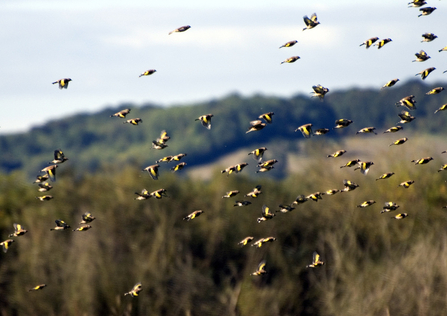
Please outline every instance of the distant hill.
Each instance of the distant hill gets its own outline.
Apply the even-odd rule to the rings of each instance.
[[[425,92],[443,83],[428,84],[419,80],[403,83],[399,83],[394,87],[381,90],[363,89],[350,89],[342,91],[330,91],[323,101],[303,95],[294,96],[288,99],[258,95],[245,97],[235,94],[216,100],[203,103],[165,108],[151,104],[140,106],[133,104],[121,104],[113,108],[108,108],[93,114],[80,114],[49,122],[42,126],[33,128],[28,133],[0,136],[0,171],[7,173],[22,168],[30,177],[35,175],[52,160],[53,150],[61,148],[70,160],[66,163],[72,171],[80,174],[103,167],[119,168],[131,164],[141,168],[166,155],[174,155],[182,152],[188,154],[187,160],[188,166],[210,163],[222,156],[242,148],[252,148],[278,141],[293,142],[305,140],[301,134],[293,131],[300,125],[312,123],[314,128],[331,128],[327,135],[318,137],[337,137],[341,135],[352,134],[365,126],[375,126],[379,133],[399,122],[398,112],[405,109],[394,104],[407,95],[415,95],[417,102],[417,110],[411,112],[417,119],[404,127],[423,133],[446,134],[445,124],[447,112],[432,113],[447,101],[447,91],[437,95],[426,96]],[[245,134],[250,122],[265,112],[274,112],[273,124],[268,124],[262,131]],[[139,126],[123,124],[124,119],[109,116],[125,108],[132,108],[128,118],[140,117],[144,120]],[[151,149],[151,142],[157,138],[162,130],[166,130],[171,137],[167,148],[162,151]],[[207,130],[198,122],[194,121],[199,115],[213,113],[212,130]],[[346,118],[355,121],[350,127],[340,130],[332,130],[335,119]]]

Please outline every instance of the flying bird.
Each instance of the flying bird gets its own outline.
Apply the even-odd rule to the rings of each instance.
[[[416,74],[415,76],[421,75],[421,79],[424,80],[425,80],[428,75],[436,69],[435,67],[431,67],[429,68],[428,68]]]
[[[274,237],[265,237],[267,238],[262,238],[258,240],[254,243],[251,246],[260,248],[264,243],[276,241],[276,238]]]
[[[85,224],[83,225],[82,225],[79,227],[73,230],[74,231],[86,231],[90,229],[91,228],[93,227],[91,225],[87,225]]]
[[[37,190],[40,192],[45,192],[50,191],[53,187],[48,183],[40,183],[38,184],[40,188]]]
[[[168,163],[172,160],[173,156],[166,156],[154,162],[157,163],[164,162]]]
[[[413,62],[423,62],[431,58],[424,50],[421,50],[419,53],[415,53],[416,59],[416,60],[411,61]]]
[[[148,76],[153,74],[157,71],[154,69],[151,69],[147,70],[138,76],[140,77],[144,76]]]
[[[168,33],[168,35],[171,35],[172,33],[179,32],[184,32],[191,28],[191,26],[189,25],[185,25],[187,26],[182,26]]]
[[[158,180],[158,168],[161,167],[157,164],[153,165],[151,165],[143,169],[143,171],[147,171],[152,178],[154,180]]]
[[[44,174],[46,175],[39,175],[37,176],[35,181],[32,183],[40,183],[44,182],[49,179],[49,178],[48,174]]]
[[[440,111],[443,111],[447,109],[447,103],[445,104],[444,104],[433,113],[435,114]]]
[[[163,189],[159,189],[154,191],[150,193],[150,197],[151,196],[157,199],[162,199],[162,197],[167,197],[166,193],[167,191],[168,190],[161,188]]]
[[[353,182],[349,180],[345,180],[343,181],[344,187],[344,189],[340,192],[348,192],[354,190],[358,187],[360,186],[354,182]]]
[[[257,185],[253,190],[245,195],[245,197],[249,197],[256,198],[261,194],[262,194],[261,188],[263,187],[261,185]]]
[[[267,123],[271,124],[272,122],[272,117],[274,114],[274,112],[268,112],[263,114],[258,117],[260,119],[264,119],[266,122]]]
[[[306,266],[306,268],[314,268],[321,265],[324,265],[324,262],[320,260],[320,256],[315,250],[313,253],[312,263],[311,264]]]
[[[310,138],[312,134],[312,125],[311,123],[300,126],[294,131],[297,132],[298,130],[302,132],[302,135],[306,138]]]
[[[438,36],[434,35],[436,34],[430,33],[424,33],[423,35],[422,33],[423,40],[420,42],[430,42],[436,39]]]
[[[362,203],[358,205],[356,206],[360,208],[365,208],[372,205],[376,203],[374,200],[368,200],[366,201],[365,201]]]
[[[182,162],[173,167],[171,169],[172,172],[175,172],[183,169],[187,164],[186,162]]]
[[[385,173],[380,176],[378,176],[380,177],[376,179],[376,181],[379,180],[383,179],[387,179],[394,175],[394,172],[389,172],[391,173]]]
[[[397,115],[402,119],[397,123],[403,124],[408,123],[414,120],[415,118],[415,117],[411,115],[408,111],[400,111],[402,112]]]
[[[249,133],[253,131],[258,131],[263,129],[266,125],[266,123],[264,123],[260,120],[255,120],[250,122],[251,127],[248,129],[246,133]]]
[[[160,134],[160,136],[157,140],[158,143],[166,143],[169,139],[170,141],[170,136],[168,134],[166,130],[162,130]]]
[[[270,171],[272,169],[274,169],[274,166],[269,166],[265,167],[259,167],[261,168],[257,170],[256,173],[262,172],[260,173],[262,173]]]
[[[420,7],[428,3],[424,0],[414,0],[408,3],[409,7]]]
[[[57,164],[62,163],[68,160],[69,160],[60,149],[58,149],[54,151],[54,160],[48,163],[51,164]]]
[[[433,89],[432,89],[425,94],[428,95],[433,95],[441,93],[441,92],[446,89],[442,87],[437,87]]]
[[[290,41],[286,43],[279,47],[280,48],[287,47],[291,47],[298,43],[298,41],[296,40],[292,40],[294,41]]]
[[[247,206],[251,204],[253,204],[249,201],[245,201],[245,200],[243,201],[235,201],[235,204],[233,206],[235,207],[240,206],[238,207]]]
[[[8,239],[2,242],[0,242],[0,246],[4,247],[3,248],[3,252],[6,253],[8,250],[10,246],[14,241],[13,239]]]
[[[310,18],[307,15],[303,16],[303,19],[306,26],[307,27],[303,28],[303,31],[307,29],[311,29],[315,27],[321,23],[317,20],[317,16],[316,13],[313,13]]]
[[[387,39],[383,39],[378,42],[373,46],[377,46],[379,50],[380,49],[383,47],[383,46],[392,41],[392,39],[390,38],[385,38]]]
[[[383,85],[381,89],[388,87],[391,87],[395,85],[399,80],[400,79],[396,78],[394,79],[393,79],[389,81],[384,85]]]
[[[256,220],[258,221],[256,222],[260,223],[267,220],[272,219],[275,215],[275,213],[271,213],[269,207],[268,207],[265,205],[263,205],[262,210],[262,216]]]
[[[439,170],[438,171],[438,172],[442,171],[447,170],[447,164],[443,164]]]
[[[389,145],[389,146],[396,145],[400,145],[405,143],[408,139],[407,137],[403,138],[398,139]]]
[[[203,126],[207,128],[209,131],[211,128],[211,119],[213,116],[213,114],[207,114],[205,115],[200,116],[196,119],[194,120],[198,121],[199,120]]]
[[[294,204],[290,205],[279,205],[279,207],[280,209],[275,212],[287,213],[290,212],[295,209],[292,205]]]
[[[46,287],[48,285],[44,284],[40,284],[28,290],[29,292],[31,291],[35,291],[40,290]]]
[[[194,219],[202,214],[204,212],[201,210],[197,210],[195,211],[183,218],[183,220],[189,221]]]
[[[339,157],[346,153],[346,150],[339,150],[333,153],[334,154],[327,155],[328,159],[330,157],[335,158]]]
[[[173,156],[172,157],[171,161],[179,161],[184,157],[188,155],[185,153],[180,153],[180,154]]]
[[[341,166],[340,168],[348,167],[352,167],[358,164],[359,162],[360,164],[360,159],[356,159],[348,161],[345,165]]]
[[[265,269],[265,265],[266,265],[265,261],[261,261],[263,262],[259,263],[257,270],[250,275],[256,276],[261,275],[262,275],[267,273]]]
[[[324,135],[328,133],[330,130],[327,128],[320,128],[322,129],[317,129],[313,131],[313,135],[316,136]]]
[[[362,46],[365,45],[367,49],[373,45],[379,38],[377,37],[373,37],[371,38],[370,38],[365,41],[361,44],[358,46]]]
[[[357,164],[361,165],[353,170],[358,170],[358,168],[363,175],[367,175],[371,166],[375,164],[371,161],[366,161],[368,162],[360,162]]]
[[[322,199],[322,195],[324,195],[320,192],[316,192],[311,194],[306,197],[307,200],[311,200],[317,202],[318,202],[319,199]]]
[[[410,110],[414,110],[416,109],[416,105],[415,104],[417,103],[415,99],[414,95],[410,95],[403,98],[397,102],[396,103],[397,106],[402,106],[407,108]]]
[[[445,46],[445,47],[439,50],[438,52],[447,51],[447,46]]]
[[[124,296],[129,295],[133,296],[131,297],[135,297],[139,296],[139,294],[142,290],[142,284],[140,283],[136,283],[138,284],[135,284],[133,288],[128,292],[124,294]]]
[[[109,116],[111,117],[115,117],[124,118],[130,113],[131,109],[126,109],[119,111],[112,115]]]
[[[157,150],[161,150],[169,146],[167,145],[163,142],[158,140],[154,141],[152,141],[152,148]]]
[[[413,180],[410,180],[403,182],[398,185],[401,186],[404,188],[408,188],[413,184],[414,184],[415,181]]]
[[[144,189],[140,192],[142,193],[135,192],[136,195],[139,195],[134,199],[137,200],[145,200],[151,198],[151,196],[148,190]]]
[[[249,236],[245,238],[238,243],[238,245],[243,246],[244,246],[251,242],[254,238],[255,237]]]
[[[312,97],[317,97],[321,100],[323,100],[325,95],[329,92],[329,89],[319,84],[317,85],[312,86],[313,92],[310,92],[313,94]]]
[[[57,230],[65,230],[71,227],[62,220],[58,219],[56,221],[55,219],[56,227],[50,229],[50,231]]]
[[[385,131],[384,133],[393,133],[398,132],[398,131],[403,129],[403,127],[401,126],[394,126],[390,128]]]
[[[54,198],[52,197],[54,196],[48,195],[43,195],[45,196],[35,197],[41,201],[48,201]]]
[[[231,166],[223,170],[221,170],[222,175],[223,173],[227,173],[227,176],[233,173],[234,171],[235,173],[236,166],[232,165],[234,166]]]
[[[132,125],[138,125],[138,124],[143,122],[144,121],[140,118],[132,118],[134,119],[129,119],[122,123],[124,124],[128,123]]]
[[[24,229],[22,229],[22,225],[15,223],[13,224],[14,228],[14,233],[13,233],[8,236],[10,237],[8,238],[21,236],[27,233],[28,231]]]
[[[254,159],[259,162],[258,163],[262,161],[263,156],[264,152],[268,149],[265,147],[261,147],[259,148],[258,148],[249,153],[248,155],[253,155],[253,159]]]
[[[329,195],[333,195],[341,191],[338,189],[331,189],[321,194]]]
[[[280,64],[287,63],[293,63],[297,61],[297,60],[301,58],[298,56],[293,56],[291,57],[290,57],[281,62]]]
[[[90,212],[86,212],[81,216],[82,220],[79,224],[81,225],[82,224],[86,224],[91,222],[96,219]]]
[[[40,171],[42,172],[46,172],[47,176],[53,181],[56,181],[56,168],[58,167],[57,163],[56,165],[52,165],[44,168]]]
[[[374,133],[376,136],[377,134],[375,131],[375,127],[366,127],[364,128],[363,128],[356,133],[356,134],[363,133]]]
[[[240,163],[235,165],[235,167],[234,165],[235,169],[234,171],[237,173],[241,172],[248,164],[249,163],[247,163],[243,162],[245,163]]]
[[[230,198],[235,196],[241,192],[238,190],[234,190],[230,191],[226,192],[227,193],[223,196],[221,197],[224,198]]]
[[[395,215],[397,216],[391,217],[394,219],[402,219],[408,216],[408,214],[406,213],[402,213],[400,214]]]
[[[393,211],[394,211],[401,206],[398,205],[394,202],[385,202],[383,208],[381,212],[382,213]]]
[[[423,7],[425,8],[421,8],[418,10],[422,12],[422,13],[418,15],[418,17],[430,15],[432,12],[436,10],[436,7]]]
[[[69,78],[62,78],[64,79],[60,79],[52,83],[53,84],[57,84],[59,85],[59,89],[67,89],[68,87],[69,82],[73,80]]]
[[[307,200],[308,202],[308,198],[303,195],[298,195],[294,202],[292,202],[292,204],[297,205],[305,203]]]
[[[346,127],[353,123],[353,121],[348,119],[339,119],[335,121],[335,125],[337,125],[333,128],[336,129],[344,128]]]
[[[420,164],[420,165],[422,164],[426,164],[432,160],[434,159],[431,157],[426,157],[422,158],[415,160],[410,161],[415,163],[415,165]]]

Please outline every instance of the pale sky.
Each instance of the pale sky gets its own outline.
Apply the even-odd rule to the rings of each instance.
[[[132,102],[138,105],[148,102],[164,105],[186,104],[221,97],[235,91],[248,96],[258,93],[286,97],[299,93],[309,94],[312,85],[321,84],[333,91],[355,87],[379,88],[394,77],[404,81],[414,77],[416,73],[428,67],[438,68],[426,79],[427,83],[447,80],[447,52],[437,52],[447,44],[446,1],[428,1],[428,5],[438,7],[432,15],[418,18],[419,9],[406,7],[409,0],[335,1],[331,0],[309,1],[286,0],[270,1],[227,0],[223,1],[153,1],[131,0],[86,1],[2,0],[0,4],[0,40],[2,44],[0,66],[0,101],[2,109],[9,109],[0,121],[0,133],[24,131],[33,126],[43,125],[46,121],[82,112],[93,112],[125,102]],[[390,37],[393,41],[381,49],[358,47],[363,41],[374,36],[385,38]],[[320,25],[311,30],[302,31],[304,24],[302,17],[317,12]],[[73,80],[67,90],[60,90],[51,82],[68,77]],[[423,63],[411,63],[422,48],[433,58]],[[430,43],[420,43],[424,32],[434,32],[439,38]],[[191,25],[191,29],[183,33],[167,34],[181,25]],[[296,55],[302,58],[293,64],[280,64],[284,59]],[[140,73],[152,68],[158,71],[152,76],[138,78]],[[284,42],[298,40],[294,47],[278,49]]]

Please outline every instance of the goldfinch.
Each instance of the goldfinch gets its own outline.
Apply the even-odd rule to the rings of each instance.
[[[421,50],[419,53],[415,53],[416,59],[416,60],[411,61],[413,62],[423,62],[431,58],[424,50]]]
[[[157,164],[153,165],[151,165],[143,169],[143,171],[147,171],[153,180],[158,180],[158,170],[160,166]]]
[[[213,116],[213,114],[208,114],[200,116],[196,119],[194,120],[199,121],[200,121],[203,126],[209,130],[211,129],[211,119]]]
[[[426,157],[422,158],[415,160],[410,161],[415,163],[415,165],[420,164],[420,165],[422,164],[426,164],[432,160],[434,159],[431,157]]]
[[[274,112],[270,112],[262,114],[257,118],[262,119],[264,119],[266,122],[267,123],[271,124],[272,122],[272,117],[274,114]]]
[[[320,260],[320,256],[315,250],[313,253],[312,263],[311,264],[306,266],[306,268],[313,268],[317,267],[321,265],[324,265],[324,262]]]
[[[294,41],[290,41],[286,43],[279,47],[280,48],[287,47],[291,47],[298,43],[298,41],[296,40],[292,40]]]
[[[47,176],[53,181],[56,181],[56,168],[58,167],[57,163],[56,165],[52,165],[44,168],[40,171],[42,172],[46,172]]]
[[[144,121],[140,118],[132,118],[134,119],[129,119],[122,123],[124,124],[129,123],[127,124],[135,125],[135,126],[139,124],[140,123],[141,123]]]
[[[0,246],[4,247],[3,248],[3,252],[6,253],[8,250],[10,246],[14,241],[15,240],[9,239],[6,240],[2,242],[0,242]]]
[[[186,162],[181,162],[183,163],[180,163],[173,167],[171,169],[172,172],[175,172],[183,169],[187,164]]]
[[[399,131],[403,129],[403,127],[401,126],[394,126],[390,128],[385,131],[384,133],[394,133]]]
[[[91,222],[96,219],[90,212],[86,212],[81,216],[82,220],[79,224],[81,225],[82,224],[86,224]]]
[[[23,227],[19,224],[15,223],[13,224],[15,232],[14,233],[9,235],[9,238],[14,237],[22,236],[23,235],[27,233],[28,231],[24,229],[21,228]]]
[[[230,198],[235,196],[241,192],[238,190],[233,190],[228,192],[223,196],[221,197],[223,198]]]
[[[400,79],[396,78],[394,79],[393,79],[389,81],[384,85],[383,85],[381,89],[394,86],[399,80]]]
[[[56,230],[60,231],[58,230],[65,230],[71,227],[62,220],[58,219],[56,221],[55,219],[56,227],[50,229],[50,231]]]
[[[358,46],[362,46],[365,45],[367,49],[373,45],[379,38],[377,37],[373,37],[371,38],[370,38],[365,41],[361,44]]]
[[[203,212],[202,210],[198,210],[196,211],[195,211],[183,218],[183,220],[188,221],[192,220],[201,215]]]
[[[135,284],[133,288],[128,292],[124,294],[124,296],[129,295],[133,296],[131,297],[135,297],[139,296],[139,294],[142,290],[142,284],[140,283],[136,283],[138,284]]]
[[[250,133],[250,132],[262,130],[266,125],[266,123],[264,123],[260,120],[253,120],[255,121],[251,121],[250,124],[251,127],[246,131],[246,133]]]
[[[124,118],[130,113],[131,109],[126,109],[119,111],[112,115],[109,116],[111,117],[115,117]]]
[[[172,33],[179,32],[184,32],[191,28],[191,26],[189,25],[184,25],[186,26],[182,26],[168,33],[168,35],[171,35]]]
[[[435,67],[431,67],[429,68],[428,68],[416,74],[415,76],[421,75],[421,79],[424,80],[426,79],[428,75],[436,69]]]
[[[46,287],[48,285],[44,284],[40,284],[28,290],[29,292],[31,291],[35,291],[40,290]]]
[[[266,150],[269,150],[265,147],[262,147],[258,148],[247,154],[249,155],[253,155],[253,159],[257,161],[258,161],[258,163],[262,161],[263,155]]]
[[[291,57],[290,57],[281,62],[280,64],[289,63],[293,63],[300,59],[300,57],[298,56],[293,56]]]
[[[262,275],[267,273],[265,269],[265,265],[266,265],[265,261],[262,261],[258,266],[257,270],[250,275],[257,276]]]
[[[243,246],[244,246],[251,242],[254,238],[255,237],[249,236],[245,238],[238,243],[238,245]]]
[[[151,69],[147,70],[138,76],[140,77],[144,76],[148,76],[153,74],[157,71],[154,69]]]
[[[377,180],[375,181],[383,179],[387,179],[394,175],[394,172],[389,172],[391,173],[386,173],[382,174],[379,178],[375,179]]]
[[[64,79],[60,79],[52,83],[53,84],[57,84],[59,85],[59,89],[67,89],[68,87],[69,82],[73,80],[69,78],[62,78]]]
[[[410,180],[403,182],[398,185],[404,188],[408,188],[413,184],[414,184],[415,181],[413,180]]]
[[[73,230],[74,231],[85,231],[90,229],[91,228],[93,227],[91,225],[87,225],[85,224]]]
[[[360,208],[365,208],[372,205],[376,203],[374,200],[368,200],[366,201],[365,201],[362,203],[358,205],[356,206]]]
[[[312,134],[312,125],[311,123],[300,126],[294,132],[301,131],[304,137],[306,138],[310,138]]]
[[[371,166],[375,164],[371,161],[366,161],[368,162],[359,162],[359,167],[358,167],[353,170],[360,170],[360,171],[363,175],[367,175]]]
[[[303,16],[303,19],[306,26],[307,27],[303,28],[303,31],[307,29],[311,29],[315,27],[321,23],[317,20],[317,16],[316,13],[313,13],[310,18],[307,15]]]

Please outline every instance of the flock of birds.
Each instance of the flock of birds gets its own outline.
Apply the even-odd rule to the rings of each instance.
[[[299,195],[290,205],[279,205],[279,210],[273,213],[267,205],[263,205],[261,215],[256,222],[261,223],[273,219],[277,212],[282,213],[291,212],[295,207],[308,201],[318,202],[323,196],[355,190],[359,185],[349,180],[343,180],[343,189],[333,189],[322,192],[315,192],[308,195]],[[57,148],[54,152],[54,159],[49,162],[50,166],[43,168],[34,183],[38,185],[38,192],[49,192],[53,187],[47,180],[56,181],[56,168],[68,159],[61,150]],[[416,103],[415,96],[411,95],[400,99],[396,104],[407,108],[398,114],[400,120],[398,124],[408,124],[416,118],[409,112],[416,109]],[[263,156],[267,148],[261,147],[255,149],[249,153],[257,163],[258,168],[257,172],[267,172],[273,169],[278,160],[274,159],[264,161]],[[178,162],[188,154],[181,153],[177,155],[162,157],[153,164],[144,168],[153,180],[158,180],[160,163]],[[260,115],[256,120],[251,121],[246,133],[260,131],[273,122],[273,112],[268,112]],[[363,161],[355,159],[347,162],[339,168],[353,167],[366,176],[374,163],[371,161]],[[300,131],[305,138],[322,135],[329,132],[328,128],[312,129],[313,125],[309,123],[298,127],[295,132]],[[166,196],[167,189],[159,189],[152,192],[144,189],[140,193],[134,192],[137,196],[134,200],[161,199]],[[8,239],[0,243],[5,253],[15,240],[11,238],[22,236],[28,232],[19,224],[14,222],[14,232],[10,234]],[[389,37],[381,40],[377,37],[371,37],[359,45],[368,48],[375,45],[379,50],[392,41]],[[95,218],[91,213],[87,212],[81,215],[82,220],[74,231],[82,232],[93,228],[90,224]],[[417,7],[420,11],[419,17],[429,15],[435,11],[435,7],[423,7],[427,1],[414,0],[407,4],[411,7]],[[167,142],[171,139],[166,131],[162,131],[159,137],[152,142],[152,147],[158,151],[168,147]],[[320,24],[315,13],[309,17],[303,16],[305,26],[303,31],[312,29]],[[228,167],[220,172],[230,175],[241,172],[249,164],[244,162]],[[323,100],[329,89],[320,85],[314,85],[312,95]],[[196,120],[200,122],[206,129],[210,130],[213,114],[200,115]],[[316,250],[307,268],[315,268],[324,264]],[[64,231],[71,227],[66,222],[60,219],[55,219],[56,226],[50,231]],[[260,238],[251,245],[259,248],[265,243],[277,241],[274,236]],[[340,119],[335,122],[334,130],[348,127],[354,121],[347,119]],[[400,208],[398,204],[390,201],[385,203],[381,213],[394,211]],[[262,186],[258,185],[243,197],[258,198],[262,193]],[[267,273],[265,261],[261,261],[256,270],[251,275],[257,276]],[[415,54],[417,59],[412,62],[423,62],[431,58],[426,52],[422,50]],[[71,78],[65,78],[52,82],[62,89],[67,89]],[[130,291],[124,294],[136,297],[142,289],[142,283],[137,283]],[[185,216],[183,220],[190,221],[205,213],[201,210],[197,210]],[[419,158],[411,161],[417,165],[428,164],[434,158],[430,157]],[[125,109],[110,116],[124,119],[130,113],[132,109]],[[239,199],[234,202],[234,207],[246,207],[252,203],[248,200]],[[138,125],[144,121],[140,118],[132,118],[124,120],[124,124]],[[432,33],[424,33],[422,42],[431,42],[438,37]],[[359,130],[356,134],[371,133],[377,134],[375,127],[366,127]],[[337,158],[348,152],[344,148],[326,156],[329,158]],[[431,67],[418,73],[423,80],[437,68]],[[246,246],[254,240],[254,236],[247,236],[238,243],[241,246]],[[404,128],[400,125],[395,125],[382,133],[396,133]],[[239,194],[240,190],[230,190],[221,198],[233,198]],[[171,168],[172,172],[180,171],[186,166],[186,162],[180,162]],[[168,34],[179,33],[189,30],[191,26],[187,25],[177,28]],[[356,206],[360,208],[365,208],[377,203],[373,200],[368,200]],[[427,96],[441,93],[445,88],[437,87],[427,92]],[[394,176],[394,171],[380,175],[376,180],[383,180]],[[405,137],[392,142],[389,146],[404,144],[409,139]],[[381,88],[390,88],[400,80],[396,78],[389,81]],[[409,188],[415,180],[407,180],[398,185],[404,188]],[[293,56],[280,63],[295,63],[300,57],[298,56]],[[391,218],[400,220],[408,217],[409,213],[400,213]],[[279,48],[288,48],[293,46],[299,41],[293,40],[284,44]],[[50,194],[37,197],[40,201],[48,201],[54,198]],[[139,77],[152,75],[156,72],[154,68],[141,73]],[[33,292],[44,288],[47,284],[40,284],[28,290]],[[436,112],[447,110],[447,104],[443,104]],[[447,164],[443,164],[438,171],[447,170]],[[447,46],[438,51],[447,51]]]

